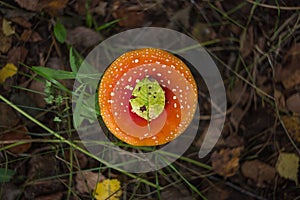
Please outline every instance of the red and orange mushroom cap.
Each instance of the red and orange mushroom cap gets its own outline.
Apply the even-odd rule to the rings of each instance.
[[[137,146],[152,146],[165,144],[183,133],[193,119],[197,106],[198,99],[196,83],[189,69],[184,62],[175,56],[163,50],[152,48],[144,48],[125,53],[115,60],[107,69],[103,75],[99,87],[98,96],[101,116],[105,124],[112,134],[121,140],[129,144]]]

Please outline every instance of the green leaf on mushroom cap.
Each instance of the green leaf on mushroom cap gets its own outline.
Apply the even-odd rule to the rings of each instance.
[[[137,83],[132,93],[133,98],[130,101],[130,103],[132,108],[132,112],[136,113],[139,116],[148,121],[152,121],[151,120],[156,118],[163,112],[165,105],[165,95],[164,91],[157,81],[151,77],[147,78],[147,77]]]

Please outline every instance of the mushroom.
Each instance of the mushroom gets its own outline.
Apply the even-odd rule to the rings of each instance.
[[[136,146],[152,146],[161,145],[171,141],[184,132],[192,120],[197,107],[198,97],[196,83],[189,69],[184,62],[175,56],[163,50],[154,48],[144,48],[126,52],[118,58],[108,67],[104,73],[99,86],[98,95],[98,100],[100,108],[100,113],[105,124],[112,134],[121,140],[129,144]]]

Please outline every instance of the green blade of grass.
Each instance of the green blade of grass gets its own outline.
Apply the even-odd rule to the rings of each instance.
[[[50,133],[55,137],[59,139],[62,142],[67,144],[73,148],[78,150],[79,151],[96,160],[105,165],[109,168],[115,169],[115,170],[141,182],[154,188],[159,189],[157,185],[156,184],[151,182],[131,173],[125,171],[115,165],[112,165],[108,162],[92,154],[88,151],[82,148],[75,144],[71,141],[65,138],[48,127],[44,125],[44,124],[28,114],[21,109],[10,101],[4,97],[0,94],[0,100],[1,100],[10,106],[22,115],[43,129]]]
[[[57,70],[45,67],[39,66],[33,66],[32,69],[35,73],[45,76],[46,75],[48,79],[56,79],[60,80],[71,79],[75,79],[76,77],[76,73],[62,70]]]

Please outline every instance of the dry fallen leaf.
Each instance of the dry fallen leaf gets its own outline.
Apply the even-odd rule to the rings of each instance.
[[[282,121],[284,125],[287,130],[297,142],[300,142],[300,118],[297,116],[281,116]]]
[[[247,161],[242,164],[241,166],[241,170],[243,174],[246,178],[249,178],[255,182],[258,187],[265,187],[266,183],[271,183],[273,182],[275,178],[276,172],[275,168],[265,163],[258,160],[250,160],[252,161]]]
[[[3,53],[7,53],[8,51],[11,47],[12,42],[12,38],[10,37],[5,36],[3,32],[1,30],[0,32],[0,52]]]
[[[13,108],[8,105],[8,104],[0,102],[0,128],[9,128],[15,126],[20,120],[19,116],[16,113]]]
[[[280,153],[276,164],[276,168],[278,172],[281,177],[295,181],[296,185],[298,185],[298,176],[299,162],[299,158],[296,154],[292,153]]]
[[[216,172],[220,175],[224,176],[225,177],[229,177],[235,175],[235,174],[239,168],[239,161],[241,152],[243,148],[241,147],[237,147],[235,148],[230,149],[228,148],[222,149],[219,151],[217,151],[213,152],[212,157],[211,155],[212,166],[215,172]]]
[[[19,128],[6,133],[0,136],[0,141],[5,142],[4,146],[10,145],[16,143],[21,142],[25,140],[30,140],[32,136],[28,135],[28,131],[26,127],[24,126],[23,126]],[[8,148],[7,150],[15,154],[20,154],[24,153],[29,150],[31,146],[31,142],[27,142]],[[9,141],[15,141],[12,143],[6,143]]]
[[[15,29],[11,24],[11,22],[5,19],[3,19],[2,22],[2,30],[5,36],[9,36],[15,34]]]
[[[105,16],[106,14],[106,13],[108,2],[100,1],[97,6],[93,9],[92,8],[92,12],[93,12],[101,16]]]
[[[21,40],[27,42],[37,42],[42,40],[41,35],[40,37],[39,33],[36,32],[28,29],[25,29],[22,34],[21,36]]]
[[[27,56],[28,52],[28,51],[25,47],[21,46],[19,47],[15,47],[11,49],[8,53],[7,57],[7,61],[8,63],[12,63],[17,66],[19,63],[23,63],[25,60]]]
[[[69,0],[42,0],[40,3],[40,5],[42,8],[44,10],[49,14],[52,16],[54,16],[58,15],[58,13],[66,7]]]
[[[142,26],[144,24],[145,12],[143,12],[143,8],[139,6],[135,5],[129,6],[125,6],[126,4],[117,1],[114,3],[113,10],[113,15],[115,19],[119,19],[121,20],[117,23],[121,26],[124,27],[133,28]]]
[[[299,84],[300,84],[300,67],[299,69],[300,61],[300,43],[296,43],[298,44],[293,45],[290,49],[286,54],[283,60],[283,63],[276,68],[276,79],[277,81],[281,81],[285,88],[289,89]]]
[[[100,200],[107,200],[105,199],[114,200],[119,200],[121,195],[122,195],[121,186],[120,182],[116,179],[107,179],[103,181],[98,183],[95,192],[94,190],[94,195],[95,199]]]
[[[300,114],[300,93],[295,93],[297,94],[294,94],[287,98],[286,102],[287,108],[291,111],[295,113]]]
[[[84,171],[82,172],[78,172],[76,175],[75,180],[76,186],[76,190],[80,193],[89,193],[96,188],[98,182],[102,181],[106,178],[101,174],[97,173],[88,171]]]
[[[78,48],[86,48],[91,47],[99,43],[102,38],[100,34],[93,30],[85,27],[76,27],[75,29],[69,30],[68,29],[67,34],[66,43],[70,45],[76,46]]]
[[[6,79],[15,75],[16,74],[18,69],[17,68],[14,64],[10,63],[9,63],[4,66],[6,67],[3,67],[0,71],[0,84],[5,82]]]
[[[35,11],[40,11],[41,9],[39,5],[39,0],[15,0],[20,6],[20,7],[24,8],[28,10]]]
[[[33,80],[30,84],[28,89],[32,90],[30,91],[36,91],[34,92],[30,92],[28,91],[27,95],[31,98],[33,102],[34,100],[35,105],[40,108],[45,108],[46,106],[46,100],[45,102],[46,95],[44,94],[45,84],[44,82],[36,80]]]

